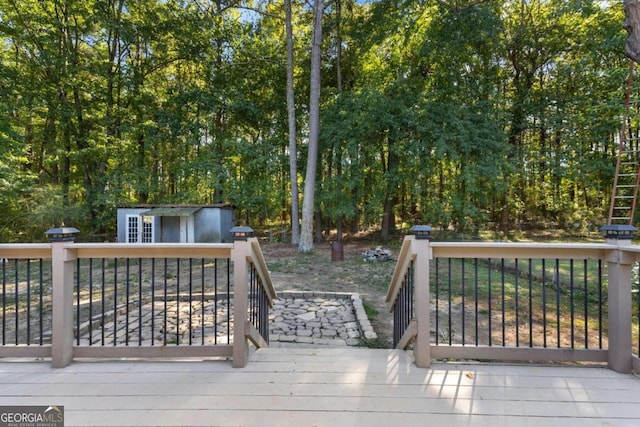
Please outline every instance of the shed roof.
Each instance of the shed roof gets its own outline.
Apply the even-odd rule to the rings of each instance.
[[[147,209],[149,210],[161,208],[207,208],[230,209],[234,209],[236,206],[230,203],[206,204],[190,204],[140,204],[122,205],[118,206],[118,209]]]
[[[203,208],[199,207],[159,207],[150,209],[139,214],[142,216],[189,216],[193,214]]]

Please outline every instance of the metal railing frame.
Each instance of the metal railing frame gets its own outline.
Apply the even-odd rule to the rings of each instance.
[[[51,344],[31,345],[26,344],[0,345],[0,357],[25,357],[50,358],[53,368],[63,368],[77,358],[217,357],[222,356],[232,357],[233,367],[245,367],[248,360],[250,342],[259,347],[268,346],[268,311],[276,294],[257,239],[251,238],[245,241],[240,240],[229,244],[87,244],[64,241],[45,244],[0,244],[0,259],[17,259],[21,260],[38,259],[51,260],[51,289],[52,309]],[[209,258],[230,259],[233,263],[233,310],[232,317],[234,328],[232,344],[170,346],[78,346],[74,339],[74,275],[77,259],[88,259],[99,258],[153,258]],[[260,295],[259,304],[250,312],[251,292]]]
[[[432,357],[442,358],[543,361],[586,361],[607,363],[609,368],[618,372],[629,372],[633,369],[640,369],[640,359],[632,352],[632,322],[633,314],[632,281],[631,274],[633,265],[640,260],[640,248],[629,244],[627,240],[608,239],[604,244],[548,244],[526,243],[465,243],[433,242],[417,239],[413,236],[407,236],[404,241],[387,295],[390,312],[401,308],[399,303],[408,283],[413,286],[414,304],[412,320],[398,327],[400,336],[395,339],[396,348],[405,349],[412,345],[416,365],[420,367],[430,367]],[[451,258],[474,259],[478,258],[505,259],[523,258],[569,260],[601,260],[607,263],[608,281],[608,349],[589,349],[455,345],[437,345],[431,342],[430,295],[430,280],[429,276],[430,262],[435,258]],[[402,314],[394,314],[394,318],[401,318]],[[413,275],[410,280],[405,279],[408,274]]]

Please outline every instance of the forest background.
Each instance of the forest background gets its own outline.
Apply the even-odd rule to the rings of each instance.
[[[629,62],[625,56],[622,1],[580,0],[333,0],[323,3],[320,120],[314,206],[317,234],[334,229],[346,233],[375,230],[385,240],[397,228],[419,223],[471,233],[489,229],[556,226],[580,232],[595,230],[607,220]],[[295,184],[303,185],[309,142],[309,112],[314,5],[294,0],[292,5],[294,107],[296,129],[291,150],[287,102],[286,7],[282,0],[0,0],[0,242],[40,241],[49,227],[65,222],[80,229],[85,236],[114,234],[117,205],[156,203],[234,203],[237,207],[237,222],[257,228],[271,226],[291,227],[292,201],[301,197],[293,189],[289,166],[295,158]]]

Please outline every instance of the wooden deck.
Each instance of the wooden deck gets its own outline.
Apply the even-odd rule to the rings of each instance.
[[[245,369],[233,369],[229,361],[132,362],[116,361],[76,362],[64,369],[52,369],[49,362],[0,362],[0,405],[64,405],[66,426],[384,426],[546,426],[640,426],[640,377],[615,373],[605,368],[483,364],[435,364],[429,369],[416,368],[407,352],[391,350],[312,348],[271,348],[255,351]]]

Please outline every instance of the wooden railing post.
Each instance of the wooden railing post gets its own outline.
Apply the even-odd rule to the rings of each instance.
[[[417,333],[414,344],[414,357],[416,366],[423,368],[429,368],[431,359],[430,352],[430,314],[429,267],[431,256],[430,239],[420,239],[413,237],[411,248],[414,259],[414,281],[415,299],[414,314],[417,325]]]
[[[51,347],[52,367],[57,368],[63,368],[73,361],[73,299],[75,251],[69,245],[69,241],[53,241],[51,245],[52,251],[52,343]]]
[[[631,244],[630,233],[618,233],[620,227],[625,228],[632,226],[607,226],[616,229],[607,231],[607,244],[617,245],[618,249],[612,250],[607,253],[608,290],[608,367],[614,371],[624,373],[631,372],[632,366],[632,283],[631,275],[632,265],[635,261],[635,254],[624,251],[623,247]]]
[[[247,366],[249,351],[249,347],[245,332],[245,325],[247,321],[248,301],[248,259],[251,249],[251,242],[244,240],[235,240],[231,257],[233,264],[233,322],[234,326],[233,339],[233,357],[232,364],[234,368],[241,368]]]

